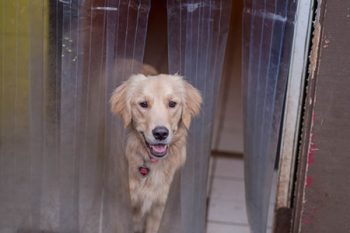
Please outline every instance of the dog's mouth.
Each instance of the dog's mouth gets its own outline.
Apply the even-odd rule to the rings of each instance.
[[[150,159],[152,163],[158,162],[158,160],[164,157],[167,153],[168,149],[168,145],[164,144],[150,144],[146,142],[147,145],[149,149],[150,153]]]
[[[156,143],[154,144],[148,143],[143,133],[142,134],[142,135],[144,139],[146,145],[150,153],[149,156],[151,162],[154,163],[158,162],[159,159],[161,159],[167,155],[168,149],[168,144],[160,143]]]

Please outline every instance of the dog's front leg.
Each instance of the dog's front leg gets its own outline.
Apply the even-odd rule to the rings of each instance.
[[[146,216],[146,233],[157,233],[159,229],[160,224],[164,209],[165,205],[166,204],[162,204],[158,203],[160,204],[154,204],[151,209],[149,213]]]
[[[133,208],[133,216],[132,214],[133,220],[133,227],[134,233],[144,233],[145,226],[145,222],[144,215],[141,210],[140,208]]]

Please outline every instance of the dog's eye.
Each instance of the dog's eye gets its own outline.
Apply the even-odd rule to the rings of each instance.
[[[139,105],[143,108],[148,108],[148,104],[147,101],[142,101],[144,102],[140,102]]]
[[[169,101],[169,104],[168,104],[170,108],[174,108],[177,104],[177,103],[173,101]]]

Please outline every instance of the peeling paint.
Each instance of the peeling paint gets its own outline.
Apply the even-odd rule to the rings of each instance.
[[[318,150],[317,149],[315,144],[314,141],[313,127],[315,119],[315,112],[313,112],[312,115],[310,132],[309,141],[308,153],[307,160],[307,165],[309,166],[313,164],[314,160],[314,151]]]
[[[317,66],[317,60],[319,49],[319,44],[321,32],[321,26],[319,21],[316,22],[314,26],[313,38],[312,39],[312,45],[310,57],[309,73],[311,77],[311,81],[313,79],[315,75],[315,71]]]
[[[330,43],[330,40],[329,39],[325,39],[324,41],[323,48],[328,48]]]
[[[315,143],[314,142],[313,133],[311,133],[310,136],[310,144],[308,154],[307,165],[309,166],[313,165],[314,161],[314,159],[315,151],[316,151],[320,150],[317,148]]]

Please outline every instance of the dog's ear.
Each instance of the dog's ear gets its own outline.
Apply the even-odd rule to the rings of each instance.
[[[124,81],[120,86],[115,89],[111,97],[110,102],[111,106],[111,110],[114,114],[118,115],[122,118],[124,123],[124,127],[128,127],[130,125],[131,121],[131,112],[130,103],[128,103],[127,98],[127,94],[129,83],[129,81]]]
[[[185,101],[182,115],[182,119],[183,123],[187,129],[189,129],[191,121],[191,120],[194,116],[198,115],[200,111],[200,107],[202,102],[202,98],[200,92],[190,84],[184,80],[183,79],[185,90]]]

